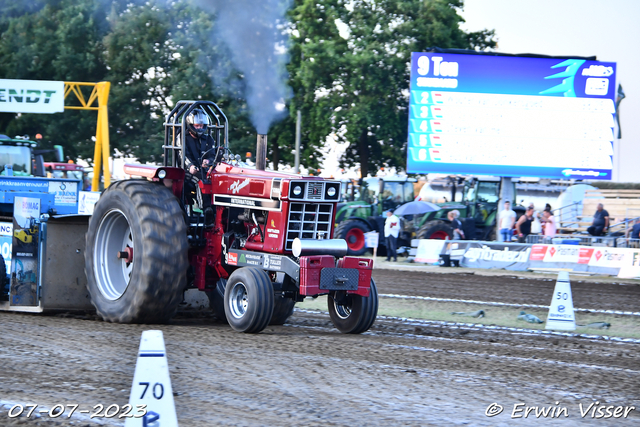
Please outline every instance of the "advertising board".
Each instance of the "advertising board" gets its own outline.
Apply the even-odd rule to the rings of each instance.
[[[611,179],[614,129],[616,63],[574,59],[413,52],[411,66],[410,99],[407,171],[413,173],[444,173],[510,176],[531,176],[547,178]]]

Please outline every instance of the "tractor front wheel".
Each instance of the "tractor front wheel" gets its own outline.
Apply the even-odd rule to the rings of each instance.
[[[186,284],[187,254],[187,239],[186,226],[178,200],[167,187],[147,181],[137,180],[123,180],[115,183],[105,190],[95,207],[94,212],[90,220],[86,239],[85,268],[88,289],[92,303],[103,320],[121,323],[165,323],[175,313]]]
[[[359,256],[364,254],[367,250],[365,243],[365,233],[372,231],[369,226],[362,221],[354,220],[348,220],[340,223],[336,228],[334,234],[335,238],[343,239],[346,241],[348,249],[348,255],[353,256]]]
[[[274,308],[274,290],[268,275],[262,270],[252,267],[243,267],[234,271],[228,279],[225,291],[225,312],[228,323],[236,331],[248,333],[257,333],[263,330],[271,320]]]
[[[358,334],[367,331],[373,324],[376,318],[378,309],[378,295],[375,283],[372,278],[370,286],[370,293],[369,297],[364,297],[359,295],[345,294],[339,291],[335,291],[329,294],[328,301],[328,308],[331,320],[335,326],[340,332],[348,334]]]
[[[283,325],[286,321],[293,313],[295,304],[295,300],[290,298],[286,298],[282,293],[275,294],[274,304],[274,308],[271,320],[270,319],[269,325]]]
[[[445,222],[440,220],[436,220],[432,221],[429,221],[422,225],[416,234],[417,239],[437,239],[441,240],[452,239],[453,235],[453,230],[451,226]]]

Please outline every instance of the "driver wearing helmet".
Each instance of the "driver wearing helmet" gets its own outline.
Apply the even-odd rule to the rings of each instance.
[[[210,124],[209,116],[205,112],[200,109],[196,109],[189,114],[186,120],[188,133],[185,136],[185,168],[190,174],[195,175],[202,168],[206,168],[213,165],[216,155],[216,144],[214,140],[208,133],[208,127]]]

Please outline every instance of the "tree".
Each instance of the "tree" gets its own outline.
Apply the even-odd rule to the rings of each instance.
[[[0,73],[4,78],[19,79],[76,81],[101,81],[106,71],[106,65],[103,60],[101,39],[106,28],[102,9],[98,2],[92,0],[72,1],[34,2],[21,10],[20,4],[2,5],[8,12],[0,22],[1,37],[0,42]],[[45,148],[54,144],[62,144],[67,154],[72,158],[90,153],[89,158],[93,153],[92,137],[95,133],[96,120],[95,113],[83,111],[70,111],[63,114],[46,115],[26,114],[20,115],[5,113],[0,116],[0,129],[9,135],[42,133],[45,137]]]
[[[172,1],[170,14],[166,9],[167,3],[160,1],[114,1],[106,5],[98,0],[42,0],[22,6],[13,2],[0,2],[0,34],[1,73],[3,78],[89,82],[108,81],[112,83],[109,100],[110,146],[115,154],[137,156],[140,161],[162,162],[163,119],[173,106],[174,101],[182,99],[211,99],[222,107],[229,119],[231,148],[240,153],[255,149],[255,132],[248,119],[242,76],[229,66],[228,51],[211,35],[215,17],[195,7],[188,1]],[[9,135],[42,133],[46,146],[62,144],[68,157],[92,160],[97,119],[95,112],[67,110],[62,114],[45,115],[0,113],[0,129]]]
[[[350,142],[342,163],[346,166],[360,165],[362,177],[381,167],[404,168],[406,155],[410,69],[409,65],[411,52],[425,51],[428,47],[486,49],[495,46],[492,31],[466,33],[458,27],[463,20],[457,13],[463,6],[462,0],[298,0],[292,12],[294,41],[291,53],[295,62],[294,89],[296,93],[294,103],[309,117],[308,132],[312,143],[321,143],[332,133],[342,142]]]

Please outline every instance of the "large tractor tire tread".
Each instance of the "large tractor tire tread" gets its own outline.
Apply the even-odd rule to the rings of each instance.
[[[243,267],[234,271],[228,279],[225,291],[225,312],[228,323],[236,331],[247,333],[259,333],[267,327],[273,315],[274,303],[274,289],[268,275],[263,270],[253,267]],[[243,298],[243,288],[245,293]]]
[[[348,250],[347,255],[352,256],[359,256],[364,254],[367,250],[364,240],[364,233],[370,232],[371,228],[364,222],[357,220],[347,220],[338,224],[334,232],[334,238],[343,239],[347,242]],[[355,239],[357,241],[351,241]]]
[[[445,240],[445,238],[452,239],[453,237],[453,230],[451,226],[445,222],[440,220],[434,220],[427,222],[420,227],[416,234],[416,239],[436,239]]]
[[[179,202],[170,190],[162,185],[144,180],[125,180],[116,182],[106,189],[97,203],[90,221],[86,241],[85,269],[91,301],[100,316],[107,321],[121,323],[166,323],[176,312],[186,285],[187,255],[188,248],[186,224]],[[110,238],[107,232],[100,234],[100,227],[108,216],[128,225],[133,245],[133,265],[126,289],[108,297],[100,288],[99,283],[105,283],[104,266],[100,275],[100,265],[95,265],[94,260],[97,251],[100,262],[106,263],[107,259],[117,254],[100,248],[95,239]],[[117,271],[109,269],[109,278],[118,276]]]
[[[370,286],[370,294],[367,298],[359,295],[351,295],[347,296],[348,304],[342,305],[336,303],[331,293],[327,299],[330,317],[335,327],[341,332],[347,334],[359,334],[365,332],[370,329],[376,319],[378,310],[378,295],[375,283],[372,278]]]
[[[269,325],[283,325],[293,313],[295,305],[295,300],[290,298],[286,298],[280,294],[276,294],[274,298],[274,308],[271,320],[270,319]]]

